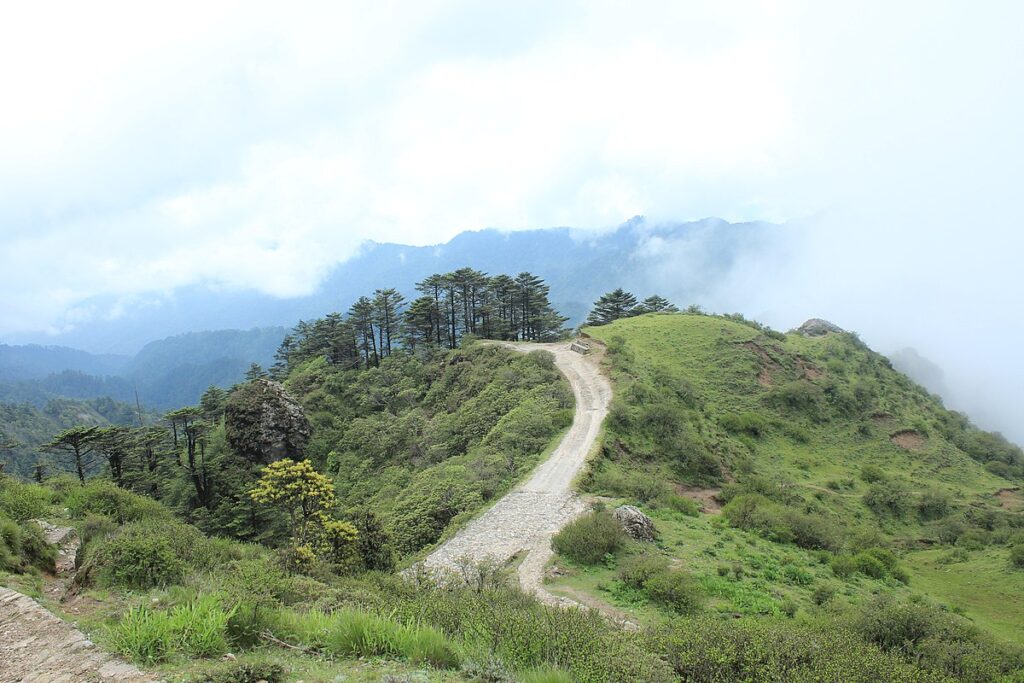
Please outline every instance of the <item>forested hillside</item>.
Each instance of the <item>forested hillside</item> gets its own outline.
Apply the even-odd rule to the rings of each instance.
[[[53,453],[43,452],[40,447],[62,431],[78,425],[99,426],[139,424],[135,407],[106,398],[86,400],[50,399],[40,407],[29,404],[13,404],[0,402],[0,463],[4,463],[3,472],[24,478],[36,476],[38,464],[42,466],[42,475],[49,476],[72,470],[74,463]]]

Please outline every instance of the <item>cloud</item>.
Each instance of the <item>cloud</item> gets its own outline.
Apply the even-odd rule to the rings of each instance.
[[[290,296],[310,291],[330,265],[351,255],[365,238],[423,244],[446,240],[461,230],[490,226],[511,229],[563,224],[602,229],[638,212],[744,214],[744,185],[704,196],[708,187],[763,175],[787,131],[788,103],[781,81],[786,55],[780,40],[761,36],[764,26],[783,26],[780,11],[758,2],[717,9],[653,4],[628,11],[613,3],[565,3],[555,11],[538,3],[493,3],[485,13],[472,2],[434,2],[410,6],[323,4],[302,13],[246,3],[201,3],[158,12],[127,4],[59,12],[23,5],[0,30],[1,63],[25,65],[5,73],[2,87],[9,105],[0,112],[0,245],[1,333],[59,327],[73,323],[64,313],[78,302],[105,295],[116,301],[206,281]]]

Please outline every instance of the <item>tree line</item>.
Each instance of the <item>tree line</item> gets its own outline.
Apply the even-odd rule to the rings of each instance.
[[[652,295],[640,302],[634,294],[618,288],[601,296],[595,303],[586,321],[586,325],[603,325],[622,318],[626,318],[647,313],[672,313],[679,312],[678,308],[666,299],[658,295]]]
[[[451,272],[431,275],[415,285],[420,296],[409,302],[395,288],[377,289],[372,296],[363,296],[354,302],[346,314],[334,313],[313,321],[301,321],[284,339],[275,357],[274,376],[283,376],[294,365],[314,357],[324,357],[332,364],[344,367],[379,366],[380,360],[401,347],[412,351],[424,347],[456,349],[466,336],[513,341],[549,341],[561,336],[566,318],[553,309],[548,298],[549,286],[539,277],[526,271],[513,277],[505,274],[493,276],[468,267]]]

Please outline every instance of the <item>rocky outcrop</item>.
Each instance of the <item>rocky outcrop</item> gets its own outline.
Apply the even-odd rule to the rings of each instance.
[[[310,426],[301,405],[289,395],[282,385],[270,380],[258,379],[244,385],[232,393],[225,408],[225,426],[227,439],[234,451],[259,464],[267,464],[283,458],[300,459],[310,438]]]
[[[824,336],[831,333],[841,333],[845,331],[836,325],[826,320],[816,318],[812,318],[803,323],[796,331],[806,337],[815,337]]]
[[[630,505],[622,505],[613,511],[614,517],[619,521],[627,535],[637,540],[646,541],[653,541],[656,537],[656,530],[652,521],[648,516],[635,507]]]

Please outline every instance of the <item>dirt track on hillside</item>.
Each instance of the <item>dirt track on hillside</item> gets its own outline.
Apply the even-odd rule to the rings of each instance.
[[[423,567],[429,570],[456,571],[464,558],[479,561],[488,559],[504,563],[523,551],[527,553],[518,570],[519,581],[524,591],[535,594],[545,602],[559,604],[567,602],[542,590],[544,568],[551,555],[550,538],[564,525],[586,510],[586,505],[572,490],[573,481],[582,468],[597,438],[612,395],[610,384],[601,372],[596,355],[582,355],[570,350],[568,343],[552,344],[506,344],[519,352],[546,350],[553,354],[558,368],[568,379],[576,399],[575,415],[572,425],[549,458],[537,467],[527,481],[517,487],[423,560]]]

